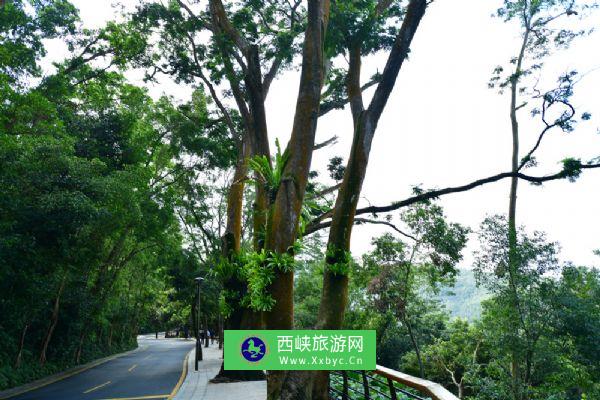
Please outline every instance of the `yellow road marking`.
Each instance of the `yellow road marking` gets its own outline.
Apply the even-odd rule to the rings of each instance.
[[[187,368],[189,355],[191,354],[192,350],[190,350],[187,354],[183,362],[183,368],[182,373],[179,379],[179,380],[171,393],[168,398],[169,400],[173,399],[179,390],[187,374]]]
[[[153,395],[137,397],[130,397],[103,399],[101,400],[136,400],[155,399],[165,399],[169,397],[170,395],[168,394],[164,394],[166,395]]]
[[[111,381],[108,381],[104,383],[87,390],[82,393],[86,394],[101,388],[111,383]]]
[[[137,364],[135,364],[130,368],[127,370],[130,372],[137,367]]]

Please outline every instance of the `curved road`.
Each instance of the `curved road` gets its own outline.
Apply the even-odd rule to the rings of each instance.
[[[139,350],[59,381],[32,391],[10,398],[12,400],[99,400],[103,399],[118,400],[167,399],[177,384],[182,374],[184,360],[186,355],[195,345],[193,340],[163,339],[155,340],[153,335],[138,337]]]

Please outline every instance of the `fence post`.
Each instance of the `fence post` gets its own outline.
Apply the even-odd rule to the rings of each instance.
[[[392,400],[397,400],[397,395],[393,380],[389,378],[387,378],[391,399]]]
[[[364,370],[360,372],[362,373],[363,384],[364,390],[365,400],[370,400],[369,384],[366,372]]]
[[[343,383],[342,394],[342,400],[348,400],[348,377],[347,372],[348,371],[344,370],[342,372]]]

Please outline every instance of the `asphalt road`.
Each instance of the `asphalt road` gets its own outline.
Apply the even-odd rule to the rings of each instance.
[[[160,339],[156,340],[151,336],[145,336],[138,339],[140,349],[135,352],[110,361],[75,375],[41,388],[11,398],[11,400],[92,400],[109,399],[113,400],[138,399],[166,399],[171,393],[178,382],[182,373],[185,356],[194,346],[194,342],[174,339]]]

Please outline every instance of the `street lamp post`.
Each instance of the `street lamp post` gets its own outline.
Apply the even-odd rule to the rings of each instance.
[[[202,361],[203,357],[202,350],[202,345],[200,339],[200,285],[204,278],[200,277],[195,278],[196,286],[197,307],[196,320],[196,341],[195,364],[195,371],[198,371],[198,362]]]

